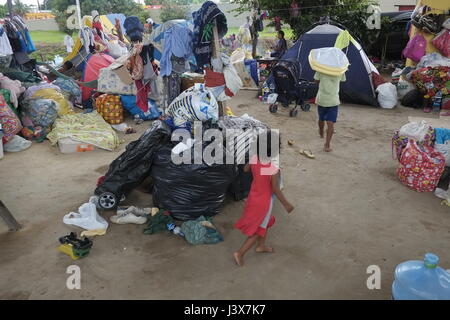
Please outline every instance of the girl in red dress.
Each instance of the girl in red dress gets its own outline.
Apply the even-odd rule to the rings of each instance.
[[[266,239],[267,229],[274,224],[275,219],[271,213],[275,196],[282,204],[288,213],[292,212],[294,208],[285,198],[280,188],[280,171],[277,165],[270,161],[278,154],[272,154],[271,147],[271,131],[265,131],[268,132],[258,136],[257,149],[257,155],[252,158],[249,165],[248,163],[243,170],[247,172],[251,170],[253,178],[251,187],[242,216],[235,224],[235,228],[239,229],[247,238],[239,250],[234,253],[234,259],[238,266],[243,266],[243,260],[245,253],[253,247],[257,242],[256,252],[261,253],[269,253],[274,251],[271,247],[267,247],[265,243]],[[267,154],[268,161],[263,160],[260,151],[260,138],[263,137],[267,139]],[[280,141],[279,134],[272,135]]]

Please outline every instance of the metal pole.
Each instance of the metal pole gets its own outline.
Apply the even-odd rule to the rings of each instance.
[[[12,0],[7,0],[7,5],[9,13],[9,15],[12,19],[13,15],[13,7]]]

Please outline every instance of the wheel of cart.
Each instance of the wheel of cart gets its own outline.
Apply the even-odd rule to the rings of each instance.
[[[301,110],[305,112],[309,112],[311,107],[310,104],[304,104],[302,105],[301,106]]]
[[[278,109],[278,107],[277,103],[273,103],[275,104],[271,104],[269,107],[269,111],[272,113],[276,113]]]
[[[109,192],[103,192],[99,197],[98,204],[101,209],[108,210],[112,210],[116,209],[119,203],[119,199],[113,193]]]

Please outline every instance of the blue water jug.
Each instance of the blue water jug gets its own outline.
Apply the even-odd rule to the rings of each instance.
[[[393,300],[450,300],[450,273],[439,267],[438,266],[439,258],[436,254],[428,253],[424,256],[424,261],[410,261],[404,262],[398,265],[395,270],[395,279],[392,286]]]

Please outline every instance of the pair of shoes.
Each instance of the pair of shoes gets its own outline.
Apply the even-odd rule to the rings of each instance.
[[[129,207],[128,209],[122,210],[118,209],[117,214],[118,215],[115,215],[110,218],[111,222],[118,224],[144,224],[147,222],[147,218],[144,216],[139,216],[136,214],[141,213],[142,213],[144,209],[142,209],[134,207]]]
[[[152,212],[152,208],[140,208],[133,206],[129,206],[131,207],[118,207],[117,212],[118,216],[119,215],[127,213],[131,213],[137,216],[144,216],[144,217],[148,215]]]

